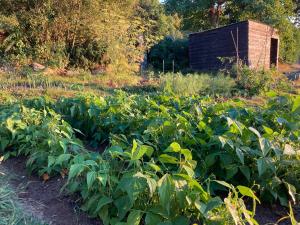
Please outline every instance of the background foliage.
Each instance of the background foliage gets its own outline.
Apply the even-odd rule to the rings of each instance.
[[[0,19],[0,28],[4,31],[7,36],[2,44],[0,53],[2,58],[19,63],[23,60],[34,60],[42,63],[53,64],[57,66],[78,66],[86,68],[92,67],[96,65],[101,65],[105,67],[109,67],[108,70],[127,71],[136,71],[138,68],[138,63],[142,60],[145,50],[168,34],[176,35],[176,24],[178,24],[178,19],[165,15],[163,7],[158,0],[127,0],[123,1],[115,0],[98,1],[94,0],[76,0],[72,1],[62,0],[23,1],[1,0]]]

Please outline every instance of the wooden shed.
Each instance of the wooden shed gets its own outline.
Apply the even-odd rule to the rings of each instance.
[[[279,38],[278,31],[270,26],[262,23],[250,20],[245,21],[214,29],[192,34],[189,35],[189,56],[191,69],[198,71],[220,70],[229,64],[235,62],[237,58],[250,67],[254,69],[268,69],[272,67],[278,68],[279,46]]]

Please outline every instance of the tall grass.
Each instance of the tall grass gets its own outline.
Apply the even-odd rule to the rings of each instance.
[[[230,96],[236,85],[235,80],[232,78],[223,74],[212,75],[210,74],[191,74],[183,75],[180,73],[168,73],[160,77],[161,83],[160,88],[165,91],[170,91],[176,94],[181,95],[194,95],[198,94],[207,95],[217,95]]]

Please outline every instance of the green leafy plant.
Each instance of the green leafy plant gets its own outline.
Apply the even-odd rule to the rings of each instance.
[[[299,195],[299,138],[300,104],[299,97],[283,96],[273,97],[265,107],[250,107],[240,100],[217,102],[212,98],[196,96],[179,97],[173,94],[129,95],[123,92],[118,92],[113,95],[105,97],[83,96],[72,98],[63,98],[55,102],[45,98],[0,104],[0,135],[1,153],[8,157],[23,155],[28,156],[27,165],[30,170],[49,176],[59,173],[63,176],[68,176],[67,189],[72,193],[79,193],[83,204],[82,208],[92,216],[101,218],[105,224],[138,224],[142,221],[147,224],[188,224],[194,220],[209,224],[256,224],[254,219],[256,204],[259,200],[256,195],[264,202],[273,202],[278,201],[287,207],[289,202],[297,203]],[[83,144],[77,137],[96,148],[106,145],[105,153],[90,152],[84,149]],[[243,201],[246,197],[253,200],[253,210],[248,212]]]

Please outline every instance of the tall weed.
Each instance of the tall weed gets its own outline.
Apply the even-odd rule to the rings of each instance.
[[[202,95],[220,95],[229,96],[234,89],[235,85],[236,85],[234,80],[228,76],[221,74],[216,75],[216,76],[208,74],[191,74],[183,75],[180,73],[172,74],[174,73],[168,73],[161,76],[161,89],[165,91],[174,93],[178,95],[184,96],[201,94]]]

